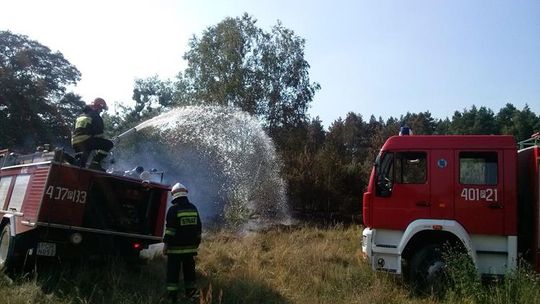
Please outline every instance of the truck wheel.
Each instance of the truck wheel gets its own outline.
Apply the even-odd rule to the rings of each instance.
[[[13,255],[14,247],[14,242],[15,238],[11,234],[10,228],[9,224],[2,226],[0,234],[0,272],[9,270],[13,266],[14,254]]]
[[[418,293],[430,293],[438,296],[442,295],[445,289],[446,279],[446,263],[443,257],[443,247],[439,244],[430,244],[420,249],[412,258],[410,266],[410,281],[413,285],[413,290]]]

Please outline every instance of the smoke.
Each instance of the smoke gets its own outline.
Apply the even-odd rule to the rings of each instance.
[[[280,174],[281,164],[276,154],[274,144],[254,117],[245,112],[235,109],[216,106],[205,107],[199,106],[190,106],[175,109],[136,126],[137,132],[125,136],[115,149],[115,155],[120,161],[116,164],[128,169],[141,165],[147,170],[154,168],[164,171],[164,182],[171,184],[180,182],[188,188],[190,200],[196,204],[205,223],[223,224],[235,226],[258,225],[265,223],[288,220],[285,183]]]

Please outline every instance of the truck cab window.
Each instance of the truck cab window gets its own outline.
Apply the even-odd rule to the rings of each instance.
[[[460,184],[483,185],[497,185],[498,163],[497,152],[459,152],[460,166]]]
[[[401,184],[422,184],[426,182],[427,169],[426,154],[425,152],[396,152],[395,169],[395,182]]]
[[[376,171],[377,175],[376,196],[387,197],[391,195],[392,185],[394,173],[393,167],[394,161],[394,153],[387,152],[380,155],[377,159],[376,165],[377,167]]]

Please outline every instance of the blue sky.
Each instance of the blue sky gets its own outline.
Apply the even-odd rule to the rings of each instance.
[[[496,112],[509,101],[520,109],[527,103],[535,113],[540,114],[540,1],[441,1],[435,0],[413,1],[357,1],[213,0],[184,1],[176,0],[135,1],[77,1],[1,0],[0,29],[26,35],[64,54],[83,73],[82,82],[73,90],[87,100],[99,95],[109,101],[130,101],[134,79],[157,75],[169,79],[186,67],[181,56],[186,50],[188,40],[193,34],[200,35],[205,28],[217,23],[227,16],[236,17],[246,12],[256,18],[260,27],[267,30],[279,20],[306,40],[305,56],[311,66],[310,72],[311,80],[320,83],[322,88],[317,94],[310,110],[311,117],[319,116],[326,126],[351,111],[361,114],[367,119],[372,114],[386,118],[412,112],[430,111],[435,118],[451,117],[454,111],[469,108],[473,105],[489,107]]]

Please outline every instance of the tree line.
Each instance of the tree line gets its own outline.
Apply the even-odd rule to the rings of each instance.
[[[391,117],[385,120],[372,116],[366,120],[362,115],[351,112],[343,119],[338,119],[332,123],[327,131],[323,128],[321,121],[316,118],[289,132],[287,136],[277,139],[284,162],[284,171],[289,184],[290,205],[301,215],[312,215],[317,219],[351,220],[360,215],[362,195],[367,187],[373,163],[378,152],[387,138],[398,134],[401,126],[408,125],[416,135],[489,134],[503,134],[515,136],[516,142],[530,138],[533,133],[540,130],[540,117],[527,106],[519,110],[509,102],[495,114],[490,108],[473,106],[462,111],[455,111],[452,118],[434,119],[429,111],[418,113],[408,113],[397,118]]]
[[[245,15],[234,18],[230,17],[208,28],[199,36],[193,36],[183,57],[188,66],[173,80],[162,80],[157,76],[135,80],[132,106],[122,105],[118,113],[106,113],[104,118],[111,138],[143,121],[175,107],[189,105],[219,105],[236,107],[257,117],[274,141],[283,162],[283,174],[288,184],[290,205],[297,215],[341,219],[360,215],[362,194],[366,188],[373,161],[380,147],[389,136],[398,134],[400,126],[407,125],[417,134],[513,134],[517,141],[529,138],[532,133],[540,130],[540,117],[526,106],[521,110],[509,103],[495,113],[491,108],[473,106],[461,111],[457,110],[451,118],[433,118],[430,112],[410,113],[384,120],[373,115],[368,119],[359,114],[351,112],[344,118],[336,119],[326,131],[319,118],[310,118],[307,111],[320,85],[310,80],[309,73],[310,64],[304,58],[305,40],[279,22],[268,31],[259,28],[253,16]],[[39,144],[48,143],[68,148],[74,120],[84,105],[79,95],[68,91],[68,86],[78,83],[81,75],[77,68],[66,60],[60,52],[53,52],[47,47],[23,35],[0,30],[0,147],[31,151]]]

